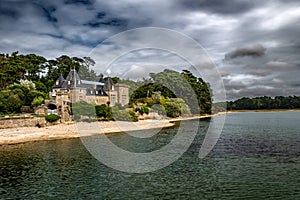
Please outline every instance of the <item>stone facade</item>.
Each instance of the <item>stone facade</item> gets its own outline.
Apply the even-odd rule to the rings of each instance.
[[[124,84],[116,84],[114,87],[117,97],[116,95],[117,102],[121,104],[123,106],[129,103],[129,86]]]

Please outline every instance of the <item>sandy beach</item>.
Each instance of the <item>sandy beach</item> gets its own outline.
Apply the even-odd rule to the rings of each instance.
[[[9,144],[14,144],[27,142],[31,141],[50,140],[67,139],[74,138],[78,138],[82,136],[86,136],[95,134],[112,133],[143,130],[150,129],[154,129],[174,126],[176,121],[187,120],[201,118],[205,118],[227,113],[225,112],[215,114],[202,116],[188,117],[184,117],[172,119],[160,120],[141,120],[137,122],[122,122],[118,121],[98,122],[94,122],[90,123],[84,122],[54,125],[40,128],[36,127],[24,127],[16,128],[0,129],[0,145]]]

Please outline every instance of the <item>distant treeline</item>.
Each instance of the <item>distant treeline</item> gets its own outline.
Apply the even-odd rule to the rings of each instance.
[[[267,109],[291,109],[300,108],[300,96],[288,96],[290,97],[278,96],[274,97],[274,98],[266,96],[262,96],[264,97],[258,97],[252,98],[244,97],[235,101],[231,101],[227,102],[227,110],[248,110]]]

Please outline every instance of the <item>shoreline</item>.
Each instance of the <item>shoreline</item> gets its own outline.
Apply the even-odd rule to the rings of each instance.
[[[220,112],[218,113],[200,116],[174,118],[162,120],[141,120],[137,122],[131,122],[109,121],[94,122],[90,123],[85,122],[62,124],[55,125],[38,128],[39,127],[24,127],[16,128],[0,129],[0,145],[7,145],[38,141],[56,140],[78,138],[82,136],[88,136],[100,134],[108,134],[124,132],[131,131],[136,131],[152,129],[158,129],[175,126],[175,122],[179,121],[196,119],[207,118],[228,113],[230,112]],[[101,132],[95,134],[95,130],[99,130],[100,127]],[[80,127],[80,134],[78,128],[78,127]]]
[[[296,111],[300,111],[300,109],[270,109],[268,110],[232,110],[224,111],[216,113],[199,116],[185,117],[174,118],[170,118],[162,120],[141,120],[137,122],[106,121],[87,123],[89,122],[79,122],[63,123],[55,125],[38,128],[39,127],[26,127],[14,128],[0,129],[0,146],[5,145],[9,145],[23,143],[27,142],[55,140],[68,139],[78,138],[82,136],[88,136],[100,134],[109,134],[132,131],[137,131],[153,129],[160,129],[175,126],[175,123],[179,121],[198,119],[214,117],[219,115],[242,112],[277,112]],[[80,123],[80,132],[79,134],[78,127],[78,123]],[[102,131],[98,133],[94,130],[100,130]]]

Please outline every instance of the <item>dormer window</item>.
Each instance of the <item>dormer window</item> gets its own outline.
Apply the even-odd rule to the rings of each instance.
[[[93,94],[93,91],[91,89],[90,93]]]
[[[57,79],[56,84],[57,85],[59,85],[59,81]]]
[[[96,94],[98,94],[98,91],[96,91]]]
[[[68,85],[72,84],[70,83],[72,82],[68,81]]]

